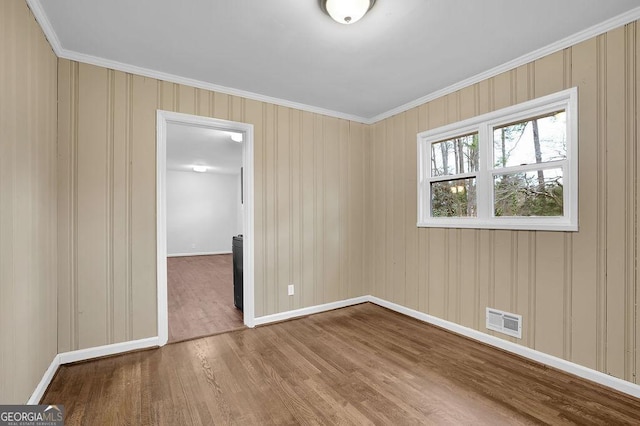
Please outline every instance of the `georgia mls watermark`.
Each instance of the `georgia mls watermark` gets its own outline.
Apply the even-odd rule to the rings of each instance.
[[[64,405],[0,405],[0,426],[64,426]]]

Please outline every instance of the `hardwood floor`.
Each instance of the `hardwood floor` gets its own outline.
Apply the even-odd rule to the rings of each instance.
[[[382,424],[387,425],[424,424],[640,424],[640,401],[628,396],[464,338],[371,304],[363,304],[295,320],[168,345],[162,348],[61,367],[42,400],[46,404],[64,404],[67,416],[65,425],[87,424],[180,425]]]
[[[169,342],[175,342],[218,333],[244,327],[242,312],[234,307],[233,294],[232,254],[180,257],[171,257],[167,259],[167,274],[169,322]]]

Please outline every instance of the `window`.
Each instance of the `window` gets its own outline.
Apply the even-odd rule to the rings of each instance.
[[[443,227],[577,231],[577,197],[578,191],[577,168],[577,88],[567,90],[470,119],[418,134],[418,227]]]

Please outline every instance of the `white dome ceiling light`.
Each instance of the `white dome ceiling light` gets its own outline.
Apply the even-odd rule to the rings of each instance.
[[[360,20],[373,6],[376,0],[319,0],[321,9],[337,22],[343,24],[352,24]]]

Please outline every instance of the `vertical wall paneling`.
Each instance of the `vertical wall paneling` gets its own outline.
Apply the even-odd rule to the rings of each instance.
[[[406,182],[403,171],[407,169],[404,161],[405,143],[405,114],[400,114],[392,118],[391,136],[393,143],[389,145],[394,147],[390,160],[393,164],[392,186],[390,192],[390,201],[395,208],[390,218],[391,242],[388,255],[392,263],[388,271],[390,278],[387,282],[387,293],[392,297],[388,299],[395,302],[406,299],[406,228],[404,224],[406,205]]]
[[[640,163],[640,149],[636,148],[640,138],[640,127],[638,124],[637,116],[640,111],[640,84],[636,83],[640,80],[640,29],[637,22],[628,26],[628,31],[634,34],[634,49],[629,49],[629,58],[635,58],[634,69],[634,73],[628,76],[635,81],[635,92],[631,94],[630,107],[631,124],[635,126],[635,130],[630,136],[634,141],[633,145],[635,150],[635,155],[628,160],[633,163],[633,172],[636,177],[634,180],[635,187],[634,198],[634,207],[636,210],[633,219],[635,225],[638,214],[638,200],[640,199],[639,186],[636,180],[638,176],[638,166]],[[639,275],[635,265],[637,265],[638,247],[638,233],[637,226],[634,226],[634,237],[632,243],[635,249],[634,258],[634,276],[630,288],[631,297],[628,303],[636,306],[633,310],[634,320],[630,332],[630,338],[632,345],[632,363],[632,370],[631,374],[633,382],[640,383],[640,347],[640,311],[637,306],[640,306],[640,290]],[[631,108],[633,108],[633,114],[631,114]]]
[[[602,81],[606,89],[605,110],[606,133],[605,138],[607,155],[606,160],[605,206],[606,210],[606,269],[607,273],[606,302],[606,341],[624,342],[625,326],[625,313],[626,264],[626,215],[633,211],[626,206],[627,190],[625,159],[627,149],[625,120],[626,97],[625,58],[625,28],[619,28],[608,33],[605,40],[606,75]],[[609,345],[607,342],[605,371],[617,377],[624,377],[625,344]]]
[[[127,135],[129,106],[128,87],[129,83],[127,74],[112,72],[112,102],[110,130],[112,147],[112,164],[109,188],[111,208],[110,213],[110,223],[111,229],[110,242],[110,269],[112,292],[111,316],[112,320],[112,332],[109,337],[111,342],[128,340],[130,317],[128,308],[129,288],[128,242],[130,241],[129,234],[129,208],[130,202],[127,191],[130,173],[129,166],[129,139]]]
[[[72,68],[70,62],[59,66],[58,73],[58,121],[68,124],[64,126],[58,125],[58,135],[63,137],[70,142],[58,147],[58,198],[57,202],[58,218],[57,227],[67,232],[58,232],[57,245],[58,256],[57,275],[59,283],[68,283],[64,286],[58,285],[58,323],[68,326],[58,330],[58,351],[64,351],[73,346],[75,337],[75,333],[72,327],[75,323],[75,306],[74,299],[76,292],[72,291],[75,281],[71,262],[74,242],[73,229],[74,216],[73,199],[73,193],[61,189],[74,186],[72,182],[74,178],[73,156],[74,150],[70,149],[73,142],[73,133],[71,104],[72,90],[74,86]]]
[[[124,185],[126,209],[125,226],[125,230],[127,238],[126,248],[124,252],[125,260],[124,271],[126,278],[125,305],[125,321],[126,329],[124,330],[127,340],[133,339],[133,300],[132,249],[132,218],[133,214],[132,207],[133,188],[132,183],[133,161],[132,163],[133,153],[133,76],[129,74],[126,77],[126,130],[124,135],[126,171]]]
[[[325,233],[324,207],[325,191],[325,186],[324,182],[326,174],[324,167],[324,147],[321,142],[324,138],[324,117],[320,116],[314,116],[313,127],[314,181],[313,189],[314,194],[313,205],[313,225],[315,229],[314,236],[314,257],[313,259],[315,274],[312,288],[314,293],[314,300],[324,300],[324,288],[321,284],[325,279],[325,269],[324,265],[325,257],[324,245]]]
[[[640,335],[636,305],[639,299],[637,271],[637,167],[640,156],[638,152],[638,21],[440,98],[370,126],[371,140],[373,208],[370,229],[373,246],[369,251],[374,260],[372,294],[379,297],[521,344],[636,383]],[[579,117],[579,232],[561,232],[417,228],[406,209],[416,209],[409,195],[417,191],[417,183],[407,172],[407,165],[416,162],[415,133],[559,91],[574,86],[578,87]],[[523,339],[517,339],[488,331],[484,326],[485,309],[488,305],[523,315]],[[416,230],[417,261],[412,260],[412,229]],[[415,131],[409,131],[413,119],[418,123]],[[397,268],[397,260],[404,261],[405,268]],[[409,277],[416,277],[415,289]]]
[[[562,233],[554,232],[536,232],[536,274],[535,289],[536,293],[535,306],[536,311],[535,326],[535,333],[536,349],[558,356],[563,356],[564,326],[563,278],[564,274],[564,246]],[[564,89],[564,57],[563,52],[557,52],[535,61],[535,85],[534,96],[538,97]]]
[[[60,351],[67,351],[156,335],[155,184],[156,109],[192,114],[196,113],[253,124],[255,133],[255,275],[256,317],[363,295],[364,196],[371,184],[364,176],[365,140],[364,125],[324,116],[64,60],[59,60],[60,113],[58,138],[60,147],[59,168],[60,264],[58,280],[62,310],[59,321]],[[288,284],[296,285],[296,295],[287,296]]]
[[[188,114],[195,114],[196,110],[196,89],[195,88],[182,85],[176,85],[178,92],[178,103],[177,112]]]
[[[360,133],[360,146],[363,153],[362,160],[362,167],[360,172],[362,200],[359,211],[355,212],[354,218],[354,222],[358,224],[360,235],[361,249],[357,244],[354,248],[354,251],[359,251],[361,258],[361,271],[360,276],[362,280],[362,291],[353,294],[371,294],[372,272],[372,265],[373,257],[370,250],[373,246],[370,232],[372,220],[372,195],[373,189],[371,183],[372,182],[371,149],[371,126],[359,125]]]
[[[291,195],[291,158],[292,154],[290,140],[290,118],[289,109],[284,107],[276,107],[277,111],[276,126],[275,153],[276,187],[275,192],[276,208],[274,218],[276,222],[276,229],[275,254],[279,260],[276,269],[275,283],[283,283],[283,286],[278,286],[274,289],[277,293],[277,310],[290,310],[291,306],[287,292],[287,285],[291,284],[292,247],[291,206],[292,202]]]
[[[371,144],[372,150],[371,159],[372,169],[371,174],[372,186],[376,189],[372,191],[372,208],[371,212],[372,220],[372,227],[369,231],[372,236],[372,249],[371,254],[373,259],[372,264],[372,293],[381,295],[383,298],[384,266],[383,259],[385,247],[385,225],[384,221],[385,215],[385,204],[383,199],[385,191],[384,181],[386,177],[384,171],[382,160],[384,156],[382,151],[384,144],[383,139],[385,133],[384,121],[383,124],[373,124],[374,129],[371,138]]]
[[[323,299],[326,303],[328,294],[340,294],[340,277],[339,262],[340,250],[339,246],[340,240],[340,213],[339,209],[340,195],[340,173],[339,128],[340,124],[339,120],[330,120],[323,116],[324,138],[323,150],[325,175],[323,197],[323,209],[324,235],[323,239],[324,265],[323,277],[326,291]]]
[[[0,125],[2,132],[0,138],[0,401],[5,404],[24,404],[29,398],[57,353],[56,322],[58,313],[56,288],[57,248],[57,198],[56,179],[57,175],[56,128],[57,90],[57,59],[25,2],[13,0],[0,3]]]
[[[289,310],[301,305],[300,304],[300,297],[302,261],[302,212],[301,197],[302,193],[301,176],[301,122],[301,112],[290,108],[289,146],[291,151],[289,159],[290,180],[290,208],[291,228],[289,245],[290,247],[291,258],[289,275],[291,284],[294,284],[296,290],[293,297],[289,296]]]
[[[375,240],[374,223],[374,206],[373,201],[374,197],[373,182],[375,177],[373,163],[374,143],[373,130],[374,126],[362,126],[363,132],[362,146],[364,153],[363,170],[362,174],[363,184],[363,199],[364,203],[362,207],[361,224],[363,247],[362,251],[363,259],[363,277],[364,281],[362,294],[372,294],[374,290]]]
[[[132,114],[131,165],[131,268],[132,290],[131,294],[132,338],[137,339],[156,335],[157,302],[156,297],[148,297],[156,294],[156,275],[155,208],[156,204],[155,195],[155,140],[156,111],[158,107],[157,94],[157,82],[153,79],[138,76],[134,76],[132,83]],[[85,141],[79,141],[80,145]]]
[[[245,122],[245,109],[246,99],[235,96],[231,97],[231,107],[230,105],[231,113],[231,120],[238,122]]]
[[[90,65],[80,64],[78,79],[80,86],[91,87],[93,90],[81,91],[78,98],[78,175],[83,177],[77,180],[78,199],[86,199],[91,201],[77,210],[77,280],[87,284],[78,288],[78,326],[79,340],[89,347],[98,346],[103,342],[108,342],[107,317],[107,238],[106,231],[108,220],[107,210],[106,175],[107,163],[106,158],[107,142],[108,70]]]
[[[265,261],[265,302],[267,306],[274,306],[277,310],[278,290],[276,285],[277,275],[277,264],[275,260],[278,254],[277,237],[279,231],[276,213],[278,200],[277,185],[277,175],[276,171],[277,161],[277,108],[269,104],[265,109],[266,116],[265,119],[265,167],[264,171],[265,181],[264,196],[265,206],[264,217],[265,229],[264,227],[266,252]]]
[[[15,232],[14,227],[14,188],[15,172],[14,167],[15,146],[18,128],[15,113],[3,99],[17,98],[16,76],[9,64],[15,60],[16,40],[15,27],[21,22],[14,22],[19,19],[18,13],[14,9],[15,3],[9,2],[4,2],[0,5],[1,11],[2,24],[0,32],[3,53],[0,57],[2,73],[0,81],[2,92],[5,96],[0,100],[0,123],[5,132],[0,144],[0,206],[5,206],[0,211],[0,322],[1,326],[0,331],[0,372],[2,376],[0,382],[0,394],[3,400],[27,400],[16,395],[18,391],[11,384],[16,382],[15,369],[8,367],[14,364],[17,355],[12,348],[13,344],[16,324],[14,323],[15,295],[14,275],[13,271],[14,255],[13,241]],[[11,323],[12,327],[4,326]],[[12,241],[10,245],[5,241]]]
[[[403,144],[403,181],[400,186],[405,191],[404,225],[405,243],[401,250],[405,250],[405,262],[402,266],[405,274],[405,299],[407,306],[413,309],[419,309],[419,279],[418,274],[420,258],[419,245],[419,234],[416,226],[417,220],[417,192],[413,189],[417,188],[417,162],[415,157],[416,145],[415,135],[418,131],[418,109],[413,109],[406,114],[404,122],[404,132],[399,142]]]
[[[572,277],[573,273],[572,252],[572,235],[567,233],[563,236],[564,248],[563,257],[565,261],[563,280],[563,297],[564,305],[563,330],[564,334],[563,339],[563,358],[568,359],[572,359],[572,317]]]
[[[211,116],[211,102],[210,98],[211,96],[211,92],[201,89],[196,89],[196,106],[195,115],[204,116]]]
[[[355,123],[345,122],[346,128],[342,129],[344,134],[341,139],[342,164],[341,169],[342,173],[341,182],[344,182],[344,186],[341,190],[341,212],[344,217],[341,222],[345,256],[341,258],[341,270],[345,272],[341,277],[341,285],[344,297],[348,298],[363,294],[362,283],[362,254],[363,250],[361,228],[363,221],[356,221],[356,214],[362,214],[361,208],[354,207],[353,203],[360,206],[364,205],[362,186],[362,156],[356,160],[352,157],[354,150],[360,149],[362,138],[361,127]],[[351,287],[350,282],[358,283],[358,286]],[[353,194],[354,200],[349,200],[349,194]],[[355,250],[358,246],[361,250]]]
[[[580,267],[573,267],[572,296],[572,352],[574,361],[594,369],[598,366],[599,318],[596,314],[598,307],[598,284],[600,280],[599,268],[598,229],[597,225],[598,211],[595,207],[598,202],[598,192],[591,189],[597,187],[598,177],[598,158],[597,131],[598,121],[594,119],[580,119],[578,124],[579,140],[579,223],[580,231],[573,236],[574,243],[572,252],[573,264]],[[595,82],[597,78],[597,42],[594,38],[572,47],[572,81],[579,87],[578,104],[580,117],[596,117],[599,108],[597,88],[595,84],[584,84],[588,82]]]
[[[314,293],[315,289],[316,253],[315,202],[316,204],[315,169],[314,115],[303,111],[300,145],[301,159],[301,194],[302,210],[301,214],[302,242],[301,260],[302,264],[302,277],[298,292],[301,300],[301,306],[310,306],[315,298]]]
[[[528,315],[526,325],[528,329],[528,342],[529,347],[535,347],[536,341],[536,319],[537,315],[536,302],[536,284],[537,280],[536,267],[538,261],[536,248],[537,244],[536,233],[532,232],[529,232],[528,237],[528,250],[529,256],[528,269],[529,273],[528,286],[528,291],[527,295],[528,299]]]
[[[635,223],[637,216],[637,170],[635,159],[637,152],[637,141],[636,137],[637,127],[637,111],[634,101],[636,97],[637,83],[635,54],[636,48],[636,25],[630,24],[625,27],[625,49],[623,53],[625,69],[625,121],[624,125],[625,133],[625,153],[624,157],[626,173],[624,180],[626,189],[625,204],[625,223],[626,231],[624,236],[625,246],[623,255],[625,256],[625,274],[624,279],[625,285],[623,297],[624,309],[624,378],[632,382],[636,377],[636,368],[634,357],[636,351],[635,340],[635,331],[638,326],[638,319],[635,304],[636,262],[637,250],[636,246],[637,236],[637,230]],[[626,320],[631,317],[633,321]]]
[[[106,165],[106,184],[105,188],[106,200],[106,208],[107,216],[105,233],[106,233],[106,289],[107,295],[106,299],[107,341],[111,342],[114,341],[114,276],[114,253],[113,249],[114,243],[114,237],[113,232],[114,222],[113,218],[114,210],[114,190],[113,186],[114,162],[114,136],[115,80],[115,73],[110,69],[107,74],[107,89],[108,97],[107,101],[106,134],[106,147],[105,151]]]
[[[254,205],[257,211],[264,211],[265,202],[264,187],[265,178],[264,177],[265,166],[264,161],[264,131],[265,108],[263,103],[251,100],[246,102],[246,120],[254,125]],[[254,254],[254,308],[256,313],[265,312],[265,290],[264,286],[265,278],[264,272],[265,270],[266,254],[264,250],[257,250]],[[259,215],[254,215],[254,243],[255,247],[265,247],[265,229],[264,214]],[[209,111],[213,111],[213,104],[214,92],[207,92],[209,100]]]
[[[230,119],[229,108],[230,99],[230,95],[219,93],[213,93],[213,97],[214,101],[213,111],[214,117],[224,119]]]
[[[607,366],[607,337],[606,333],[607,327],[606,323],[607,317],[607,264],[606,260],[607,240],[607,197],[607,157],[606,134],[607,130],[606,113],[606,100],[607,96],[606,87],[606,42],[607,34],[597,37],[596,60],[596,100],[597,109],[596,113],[597,127],[597,156],[598,162],[596,170],[597,174],[597,236],[596,245],[598,250],[597,265],[597,308],[596,312],[597,324],[597,356],[596,361],[599,370],[604,371]]]
[[[349,220],[348,216],[349,202],[348,194],[354,188],[350,188],[349,175],[349,153],[348,146],[350,139],[350,123],[345,120],[339,120],[339,127],[338,147],[339,155],[339,175],[338,173],[339,186],[338,191],[339,195],[338,199],[339,203],[338,210],[339,214],[338,251],[339,293],[341,298],[346,299],[348,295],[349,262],[352,257],[350,253],[351,242],[348,236],[348,230]]]

